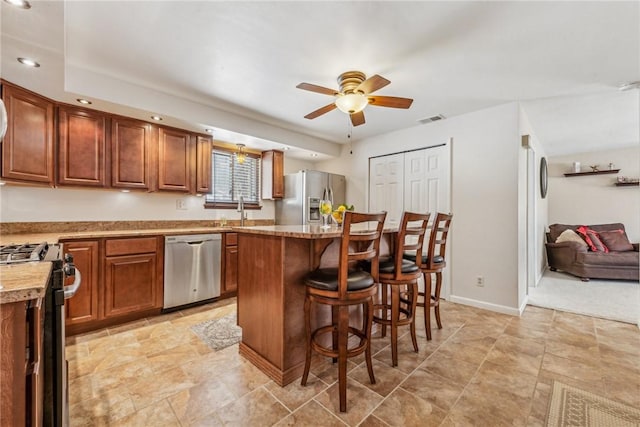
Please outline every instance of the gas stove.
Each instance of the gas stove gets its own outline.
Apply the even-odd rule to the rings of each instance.
[[[60,249],[58,245],[50,245],[44,241],[40,243],[12,244],[6,245],[0,245],[0,265],[29,262],[50,261],[60,258]]]

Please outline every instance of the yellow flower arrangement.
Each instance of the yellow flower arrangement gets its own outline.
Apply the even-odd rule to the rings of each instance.
[[[339,225],[341,225],[343,221],[343,216],[345,211],[354,211],[354,206],[352,205],[340,204],[337,209],[336,209],[332,212],[332,216],[335,222]]]

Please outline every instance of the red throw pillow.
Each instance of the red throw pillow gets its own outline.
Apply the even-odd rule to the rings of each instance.
[[[585,226],[580,226],[576,230],[581,237],[585,240],[591,251],[598,252],[598,251],[608,253],[609,251],[608,247],[602,242],[597,232]]]
[[[633,245],[629,241],[627,236],[624,230],[618,229],[619,230],[605,231],[601,231],[599,235],[603,243],[612,251],[620,252],[627,251],[634,251]]]

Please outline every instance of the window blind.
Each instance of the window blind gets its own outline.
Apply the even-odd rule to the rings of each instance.
[[[223,151],[213,150],[212,155],[212,193],[206,196],[207,202],[220,203],[237,203],[240,196],[244,196],[244,202],[258,204],[260,195],[259,193],[260,185],[259,179],[260,175],[260,158],[247,156],[242,164],[238,163],[234,153]]]

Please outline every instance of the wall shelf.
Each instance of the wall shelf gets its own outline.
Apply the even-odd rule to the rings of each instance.
[[[610,170],[594,171],[587,172],[569,173],[565,173],[564,176],[567,177],[584,176],[591,175],[608,174],[612,174],[617,173],[621,170],[619,169],[614,169]]]
[[[618,186],[622,187],[631,186],[639,186],[640,184],[640,182],[636,182],[638,181],[634,182],[616,182],[615,185]]]

